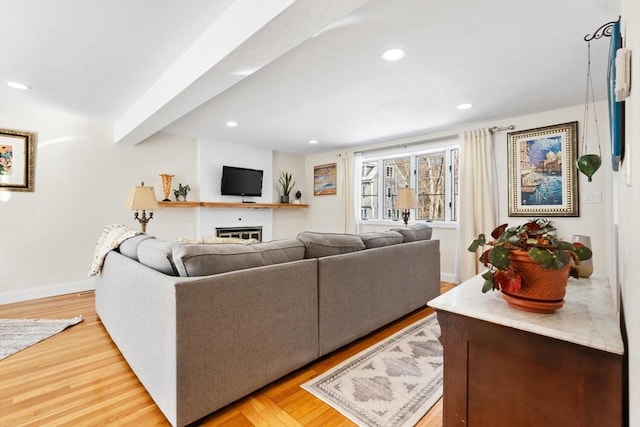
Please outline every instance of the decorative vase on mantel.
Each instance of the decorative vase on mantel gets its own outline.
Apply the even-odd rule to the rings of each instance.
[[[515,293],[502,291],[502,297],[513,308],[536,313],[552,313],[564,306],[564,298],[571,268],[574,264],[570,262],[560,269],[548,269],[533,261],[525,251],[512,251],[509,256],[511,265],[519,271],[523,278],[523,286]]]
[[[170,197],[172,179],[175,175],[166,174],[160,174],[161,179],[162,177],[163,195],[164,199],[161,201],[165,202],[169,202],[172,201],[168,198]]]

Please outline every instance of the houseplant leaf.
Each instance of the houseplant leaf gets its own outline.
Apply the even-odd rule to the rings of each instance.
[[[509,256],[510,251],[506,248],[502,246],[496,246],[492,248],[489,254],[489,262],[498,269],[501,270],[507,269],[510,263]]]

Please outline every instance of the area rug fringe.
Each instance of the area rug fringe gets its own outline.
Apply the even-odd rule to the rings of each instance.
[[[14,354],[56,334],[71,326],[75,325],[83,321],[83,316],[79,316],[69,319],[0,319],[0,360],[4,359]]]
[[[438,339],[440,331],[436,316],[432,314],[345,361],[327,372],[305,383],[301,387],[334,408],[359,426],[366,427],[407,427],[415,425],[439,399],[442,395],[443,370],[442,347]]]

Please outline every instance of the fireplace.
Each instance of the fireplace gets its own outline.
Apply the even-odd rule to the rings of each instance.
[[[262,240],[262,226],[254,226],[250,227],[216,227],[216,236],[223,238],[228,237],[244,239],[255,239],[261,242]]]

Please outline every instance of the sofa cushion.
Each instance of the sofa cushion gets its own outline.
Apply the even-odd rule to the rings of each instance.
[[[421,240],[429,240],[432,235],[432,227],[425,223],[417,223],[408,227],[398,228],[393,228],[389,231],[396,231],[400,233],[404,238],[403,242],[409,242]]]
[[[293,239],[286,239],[278,240],[262,243],[253,244],[252,247],[261,254],[265,266],[268,265],[296,261],[304,259],[305,250],[305,246],[300,240],[291,238]]]
[[[403,237],[403,241],[404,243],[416,241],[417,239],[416,231],[408,227],[404,228],[394,228],[390,229],[390,231],[394,231],[400,233]]]
[[[173,248],[173,258],[180,276],[187,277],[204,276],[256,267],[264,265],[262,254],[251,245],[228,243],[230,244],[196,244],[178,245]]]
[[[140,234],[125,240],[120,244],[119,249],[120,253],[134,260],[138,261],[138,257],[137,252],[139,244],[145,240],[149,239],[153,239],[155,237],[145,234]]]
[[[403,235],[396,231],[384,231],[382,232],[369,232],[360,234],[360,237],[364,244],[367,249],[387,246],[396,244],[403,243]]]
[[[208,236],[204,236],[201,242],[196,242],[199,243],[212,244],[229,243],[252,244],[259,243],[259,240],[252,238],[248,239],[244,239],[236,237],[224,237]]]
[[[416,240],[431,240],[433,230],[431,226],[423,222],[412,224],[409,228],[413,229],[416,233]]]
[[[180,244],[177,242],[170,242],[153,238],[142,241],[138,246],[137,253],[138,259],[140,263],[163,273],[174,276],[177,275],[177,270],[174,263],[172,255],[172,249]]]
[[[365,249],[365,246],[362,240],[358,235],[338,233],[322,233],[305,231],[299,234],[296,238],[305,244],[305,258],[315,258],[348,253]]]

